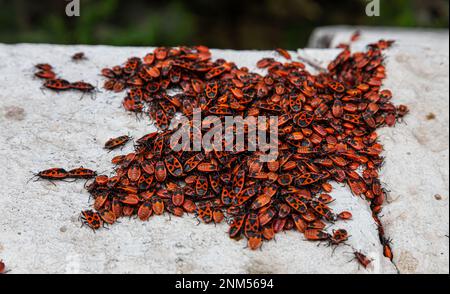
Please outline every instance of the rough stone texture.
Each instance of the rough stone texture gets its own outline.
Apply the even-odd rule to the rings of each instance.
[[[148,119],[138,120],[120,107],[123,93],[97,92],[95,99],[72,92],[58,94],[40,89],[41,82],[33,77],[33,63],[48,62],[55,66],[57,73],[70,80],[82,79],[102,86],[103,79],[98,75],[101,68],[121,63],[130,56],[143,56],[152,48],[92,46],[20,45],[0,45],[0,151],[1,185],[0,204],[0,259],[4,259],[11,273],[395,273],[396,269],[382,254],[375,225],[365,201],[352,196],[348,189],[336,185],[332,195],[338,200],[331,206],[338,212],[344,209],[352,211],[354,219],[329,228],[346,228],[351,232],[350,245],[368,254],[374,261],[369,270],[362,269],[354,262],[350,262],[352,249],[346,246],[340,247],[333,253],[331,248],[305,241],[303,236],[295,232],[280,233],[275,242],[265,243],[261,251],[253,252],[245,248],[245,240],[235,241],[228,238],[226,224],[210,225],[198,224],[192,215],[181,218],[153,217],[147,222],[131,219],[124,219],[109,228],[94,233],[86,228],[80,228],[78,217],[80,210],[91,207],[82,181],[74,183],[27,182],[36,171],[55,166],[70,168],[82,165],[108,174],[112,167],[109,160],[116,154],[130,152],[131,145],[120,151],[106,152],[101,148],[108,138],[128,133],[137,138],[155,129]],[[426,50],[419,47],[411,53],[388,53],[390,75],[385,85],[395,91],[395,103],[406,103],[411,106],[412,114],[398,128],[381,130],[382,142],[386,147],[386,164],[381,177],[392,192],[384,213],[388,233],[393,237],[397,264],[402,272],[419,272],[448,273],[448,232],[448,100],[448,53],[438,50],[429,43],[430,49]],[[255,71],[254,65],[261,57],[276,56],[273,52],[236,51],[214,50],[213,57],[232,60]],[[336,50],[307,50],[308,57],[320,60],[332,59]],[[89,59],[78,63],[70,62],[70,55],[83,50]],[[426,120],[426,115],[432,111],[436,116],[434,120]],[[440,194],[443,200],[436,200],[434,194]]]
[[[381,173],[382,180],[390,191],[387,204],[383,211],[386,232],[393,240],[394,260],[401,273],[449,273],[449,117],[449,30],[442,31],[377,29],[361,28],[361,39],[352,46],[356,49],[363,49],[365,45],[381,38],[397,40],[395,46],[386,52],[388,77],[385,82],[385,87],[393,90],[395,102],[408,105],[412,111],[403,123],[394,128],[385,128],[380,131],[381,141],[385,147],[386,163]],[[323,40],[328,40],[329,47],[334,47],[342,42],[347,42],[356,28],[336,27],[338,28],[319,28],[312,36],[310,46],[316,47],[324,44]]]

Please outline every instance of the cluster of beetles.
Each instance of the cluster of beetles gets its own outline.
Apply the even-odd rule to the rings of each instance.
[[[81,222],[94,230],[113,224],[120,218],[136,216],[144,222],[154,215],[168,214],[180,217],[189,213],[205,224],[226,222],[229,226],[229,237],[235,239],[247,238],[247,247],[253,250],[260,248],[264,242],[272,240],[278,232],[297,230],[306,240],[323,242],[331,246],[345,245],[350,235],[345,229],[328,230],[330,225],[352,220],[351,211],[333,211],[332,182],[341,183],[349,187],[353,195],[366,200],[378,229],[380,242],[387,258],[393,259],[390,240],[385,234],[380,216],[387,192],[381,184],[378,173],[383,164],[383,147],[378,141],[377,129],[384,126],[393,126],[409,112],[406,106],[396,106],[391,102],[392,92],[381,87],[386,74],[383,51],[392,46],[393,41],[381,40],[367,46],[366,51],[353,53],[349,44],[339,45],[342,51],[327,67],[311,74],[302,62],[293,61],[289,51],[277,49],[277,57],[264,58],[257,63],[258,68],[266,72],[262,75],[223,59],[213,60],[210,50],[203,46],[170,48],[161,47],[141,58],[132,56],[124,64],[104,69],[100,72],[106,79],[104,86],[107,91],[126,92],[122,107],[141,116],[148,116],[157,126],[158,130],[135,140],[133,152],[112,157],[114,169],[111,175],[99,175],[94,171],[82,167],[68,171],[59,167],[41,171],[35,176],[52,181],[73,178],[87,179],[86,188],[94,200],[92,209],[81,212]],[[171,136],[177,129],[168,128],[172,119],[178,112],[191,119],[194,109],[201,109],[202,116],[215,115],[222,121],[226,116],[278,116],[278,158],[270,162],[260,162],[260,152],[249,151],[245,148],[235,148],[236,152],[216,150],[208,151],[173,151],[169,145]],[[90,93],[96,88],[84,82],[72,83],[57,78],[49,64],[38,64],[36,75],[45,80],[44,87],[56,91],[74,89]],[[105,143],[105,149],[112,150],[123,146],[134,139],[124,134]],[[360,251],[353,250],[355,259],[366,268],[372,261]],[[207,127],[200,130],[203,135],[211,129]]]

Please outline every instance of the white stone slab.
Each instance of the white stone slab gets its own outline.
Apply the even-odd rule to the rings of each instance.
[[[27,183],[33,172],[52,166],[75,167],[82,165],[100,171],[109,172],[112,168],[109,160],[115,155],[128,152],[133,148],[129,146],[122,151],[107,153],[101,148],[107,139],[117,135],[128,134],[138,137],[154,130],[152,125],[147,119],[138,121],[133,114],[125,112],[121,106],[123,93],[99,92],[94,101],[87,96],[80,100],[80,94],[71,92],[58,94],[48,91],[41,92],[41,82],[33,77],[33,63],[48,62],[55,66],[57,73],[70,80],[82,79],[101,86],[104,79],[99,76],[100,68],[119,64],[131,56],[143,56],[152,48],[93,46],[22,45],[0,45],[0,152],[0,188],[0,258],[5,260],[12,273],[60,273],[68,272],[91,273],[396,273],[394,267],[382,255],[375,226],[365,201],[352,196],[348,189],[337,186],[332,195],[338,199],[332,206],[337,211],[348,209],[354,214],[354,219],[331,228],[342,227],[351,231],[350,244],[374,258],[373,266],[368,271],[358,267],[355,262],[349,263],[352,250],[348,247],[340,247],[332,255],[332,249],[305,241],[303,236],[294,232],[278,234],[276,242],[265,243],[261,251],[253,252],[245,248],[245,240],[237,242],[227,237],[227,225],[198,225],[192,215],[181,218],[155,217],[144,223],[135,219],[122,219],[108,230],[100,230],[95,234],[85,228],[80,228],[78,217],[80,210],[91,207],[82,182],[53,184],[43,181]],[[416,187],[415,198],[428,197],[426,207],[398,207],[406,219],[416,214],[425,215],[423,229],[431,235],[448,234],[448,188],[443,188],[441,183],[448,183],[448,112],[438,95],[448,94],[448,77],[439,90],[429,86],[430,102],[424,104],[438,116],[435,121],[422,123],[432,126],[430,131],[422,131],[423,140],[439,153],[427,152],[427,147],[405,144],[417,141],[417,135],[411,131],[412,121],[423,121],[424,112],[414,107],[411,102],[420,102],[419,95],[397,95],[399,88],[389,84],[396,94],[395,101],[411,104],[413,113],[404,125],[392,130],[384,130],[383,142],[387,147],[387,163],[382,178],[393,191],[392,196],[403,195],[400,199],[411,197],[412,191],[402,194],[393,188]],[[277,56],[272,52],[213,50],[213,57],[232,60],[255,71],[254,65],[262,57]],[[420,265],[419,272],[448,272],[448,239],[440,239],[436,247],[445,254]],[[70,55],[83,50],[90,60],[77,63],[70,62]],[[311,51],[307,53],[319,59],[328,54],[321,50]],[[405,240],[395,237],[395,248],[406,242],[419,242],[412,238]],[[432,196],[439,192],[445,200],[435,201]],[[431,186],[435,187],[426,195],[422,193],[422,188]],[[421,239],[420,247],[425,253],[430,245],[422,246],[423,236],[418,234]],[[411,161],[420,158],[422,171]],[[386,216],[384,221],[395,224],[399,221]],[[447,129],[439,134],[436,124]],[[418,227],[406,227],[405,231],[415,231]],[[406,143],[393,146],[393,140]],[[400,177],[401,173],[408,173],[408,177]],[[395,202],[386,211],[394,209]]]

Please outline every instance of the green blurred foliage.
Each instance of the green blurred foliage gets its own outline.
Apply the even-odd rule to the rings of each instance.
[[[0,42],[7,43],[30,42],[72,44],[151,45],[184,45],[203,44],[217,48],[252,49],[267,49],[278,47],[293,49],[305,46],[313,29],[319,26],[334,25],[357,25],[448,28],[449,22],[449,0],[381,0],[381,17],[368,17],[365,13],[365,6],[369,0],[217,0],[157,0],[153,1],[143,0],[129,1],[109,0],[81,0],[81,17],[67,17],[64,10],[69,0],[0,0]]]

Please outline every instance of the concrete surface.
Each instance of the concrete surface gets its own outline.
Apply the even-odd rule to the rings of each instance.
[[[338,212],[345,209],[353,212],[354,220],[338,223],[332,228],[345,228],[352,234],[349,244],[374,258],[373,265],[367,270],[360,268],[356,262],[348,262],[352,257],[350,247],[340,247],[332,255],[332,249],[305,241],[303,236],[295,232],[280,233],[275,242],[264,243],[261,251],[253,252],[245,248],[245,240],[235,241],[227,238],[227,225],[198,225],[192,215],[181,218],[153,217],[147,222],[131,219],[121,219],[120,223],[95,233],[86,228],[80,228],[78,217],[80,210],[89,208],[88,194],[83,187],[84,182],[51,184],[45,181],[27,183],[33,172],[55,166],[70,168],[82,165],[103,172],[111,171],[110,160],[114,155],[130,151],[132,147],[128,146],[122,151],[107,153],[101,148],[108,138],[129,133],[136,138],[155,129],[148,120],[137,121],[134,115],[126,112],[121,107],[122,93],[117,94],[106,92],[98,93],[94,99],[72,92],[58,94],[48,91],[41,91],[41,81],[33,78],[33,64],[46,61],[54,65],[57,73],[70,80],[83,79],[94,84],[102,85],[103,79],[98,75],[101,68],[121,63],[131,56],[144,56],[151,48],[92,46],[20,45],[0,45],[0,176],[0,257],[13,273],[396,273],[394,266],[383,256],[376,229],[365,201],[352,196],[348,189],[336,186],[333,195],[337,200],[332,207]],[[386,165],[382,173],[382,179],[392,191],[391,202],[384,210],[386,229],[394,239],[394,253],[401,272],[436,273],[448,273],[448,215],[448,54],[429,44],[429,49],[418,48],[411,53],[387,53],[389,64],[389,78],[385,84],[395,92],[394,102],[410,104],[412,114],[398,128],[381,130],[382,142],[386,147]],[[273,52],[235,51],[213,50],[213,58],[225,58],[255,70],[255,64],[261,57],[276,56]],[[309,57],[320,60],[332,59],[337,51],[316,49],[307,51]],[[83,50],[89,59],[78,63],[70,62],[70,55]],[[436,115],[435,120],[425,120],[430,111]],[[435,195],[440,193],[442,200],[436,200]]]

